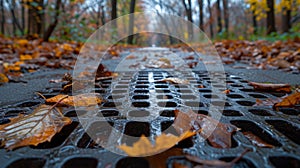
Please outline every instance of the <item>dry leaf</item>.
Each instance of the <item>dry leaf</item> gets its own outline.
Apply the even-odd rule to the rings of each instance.
[[[48,141],[50,142],[52,138],[56,133],[60,132],[62,128],[66,125],[70,124],[72,121],[71,119],[63,116],[59,109],[52,106],[42,105],[36,108],[32,114],[25,116],[20,114],[18,117],[10,119],[10,123],[5,124],[0,126],[0,134],[1,146],[3,146],[7,149],[10,150],[14,149],[18,147],[30,145],[37,145],[43,142]]]
[[[262,91],[266,91],[281,92],[290,93],[291,91],[291,86],[288,84],[271,84],[261,83],[253,82],[249,82],[249,85],[254,87],[255,90]]]
[[[187,114],[178,110],[175,110],[175,120],[173,126],[176,130],[177,132],[182,133],[182,131],[190,130],[191,128],[196,131],[201,130],[200,135],[208,140],[213,147],[220,148],[230,148],[231,146],[231,137],[233,133],[239,130],[238,128],[233,125],[229,124],[225,124],[218,121],[208,116],[201,114],[197,114],[190,110]]]
[[[283,99],[281,102],[277,103],[275,103],[273,107],[275,108],[282,107],[294,107],[295,105],[299,105],[300,103],[300,92],[296,92],[296,93],[290,95],[284,98]]]
[[[187,84],[191,83],[187,80],[184,80],[184,79],[169,77],[171,78],[165,78],[161,80],[157,80],[160,82],[169,82],[175,84]]]
[[[55,103],[59,102],[59,104],[57,105],[70,106],[90,106],[102,103],[104,101],[98,97],[100,95],[96,94],[93,94],[89,93],[87,94],[82,94],[74,96],[71,96],[60,94],[56,96],[46,99],[46,103]]]
[[[251,142],[252,143],[257,146],[259,147],[266,148],[273,148],[274,146],[270,144],[269,144],[266,142],[262,140],[262,139],[250,132],[243,132],[243,134],[244,134],[246,138],[248,138]]]
[[[190,137],[196,134],[196,132],[187,131],[180,136],[179,137],[171,134],[167,134],[163,133],[160,135],[156,137],[155,144],[152,144],[149,140],[148,138],[143,135],[142,135],[138,141],[134,143],[132,147],[128,146],[124,144],[118,147],[130,156],[146,156],[156,154],[166,150],[170,148],[180,141]]]
[[[5,74],[1,73],[0,74],[0,83],[5,83],[9,82],[9,80]]]
[[[129,59],[136,59],[137,57],[133,55],[130,55],[126,57],[127,61]]]
[[[230,90],[228,89],[224,91],[221,93],[228,94],[230,93]]]

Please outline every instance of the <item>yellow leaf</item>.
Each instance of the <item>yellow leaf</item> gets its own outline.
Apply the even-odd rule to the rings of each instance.
[[[27,45],[28,44],[28,40],[24,39],[21,39],[16,42],[20,45]]]
[[[156,139],[155,144],[152,144],[149,140],[148,138],[143,135],[142,135],[138,141],[134,143],[132,147],[128,146],[124,144],[119,146],[118,147],[130,156],[134,156],[136,157],[143,156],[147,156],[156,154],[164,151],[172,147],[178,143],[180,141],[190,137],[196,134],[196,132],[187,131],[180,136],[179,137],[171,134],[166,134],[162,133],[161,135],[156,137]]]
[[[9,82],[9,80],[5,74],[1,73],[0,74],[0,83],[5,83]]]
[[[25,55],[20,55],[20,59],[21,61],[32,60],[32,56],[27,54]]]
[[[59,95],[46,99],[46,103],[55,103],[59,102],[58,106],[59,105],[72,106],[90,106],[98,104],[99,104],[104,101],[98,97],[97,98],[98,94],[82,94],[74,96],[71,96],[60,94]]]

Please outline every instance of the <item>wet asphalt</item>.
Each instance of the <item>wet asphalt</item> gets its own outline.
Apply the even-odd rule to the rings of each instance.
[[[44,69],[31,73],[25,73],[24,76],[19,79],[20,82],[11,82],[0,85],[0,108],[6,106],[20,102],[22,102],[30,99],[31,100],[37,97],[35,93],[43,90],[47,88],[60,88],[62,83],[50,83],[49,80],[54,79],[61,79],[66,72],[72,73],[72,70],[56,69]],[[292,72],[286,72],[279,70],[265,70],[251,69],[247,69],[248,65],[243,64],[239,63],[224,65],[225,72],[229,74],[238,76],[246,80],[258,82],[283,83],[288,83],[294,86],[300,85],[300,74],[290,73]],[[124,60],[123,58],[132,53],[128,52],[122,52],[121,58],[112,60],[103,60],[102,63],[107,66],[109,70],[114,70],[116,66],[118,66],[120,60]],[[200,65],[194,68],[197,70],[205,70]],[[234,68],[238,66],[240,68]]]

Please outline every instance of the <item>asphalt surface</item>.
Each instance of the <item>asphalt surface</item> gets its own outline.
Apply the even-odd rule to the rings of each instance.
[[[46,88],[60,88],[62,84],[56,83],[50,83],[49,80],[54,79],[61,79],[65,73],[69,72],[72,73],[72,72],[68,70],[58,69],[47,69],[25,74],[20,79],[20,81],[25,81],[26,83],[23,82],[13,83],[12,82],[6,83],[0,86],[0,108],[12,104],[25,101],[29,99],[33,99],[36,95],[35,92],[41,91]],[[246,69],[248,65],[237,63],[236,64],[224,65],[224,68],[227,73],[238,76],[246,80],[258,82],[283,83],[288,83],[294,86],[296,85],[300,85],[300,74],[294,74],[290,72],[286,72],[278,70],[268,70]],[[110,60],[105,60],[101,63],[108,65],[108,69],[112,70],[116,68],[121,60],[125,61],[124,57],[133,53],[123,52],[120,59]],[[135,60],[128,60],[127,65],[132,63],[136,63]],[[201,70],[202,67],[195,67]],[[147,55],[151,52],[147,51]],[[238,67],[240,68],[233,68]]]

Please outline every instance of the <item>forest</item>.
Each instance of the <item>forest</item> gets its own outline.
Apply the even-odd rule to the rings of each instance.
[[[163,13],[182,17],[196,25],[207,34],[210,39],[217,40],[227,39],[250,40],[266,39],[273,41],[277,39],[281,40],[285,40],[299,36],[300,22],[300,0],[0,0],[0,15],[1,20],[0,33],[5,37],[41,38],[45,41],[51,40],[66,41],[80,41],[84,42],[91,34],[104,24],[121,16],[136,12],[142,12],[149,11],[153,13]],[[137,43],[137,39],[133,38],[126,41],[132,44]],[[118,27],[118,29],[127,29],[127,27]],[[189,34],[193,32],[189,31]]]

